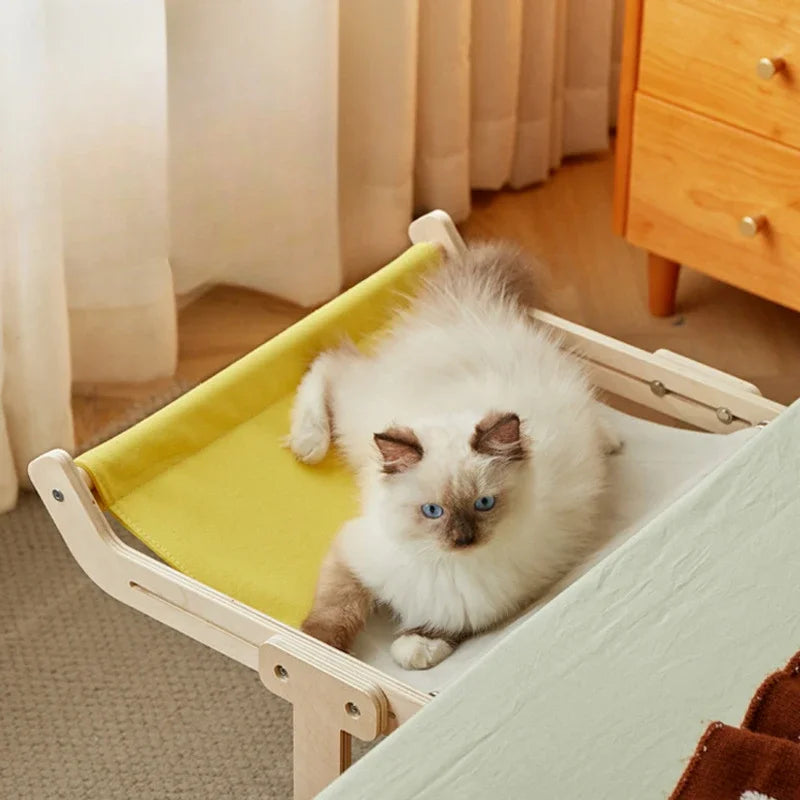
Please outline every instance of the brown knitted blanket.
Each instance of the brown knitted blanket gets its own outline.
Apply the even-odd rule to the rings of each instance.
[[[741,728],[730,727],[719,722],[712,723],[702,737],[670,800],[800,800],[800,652],[784,668],[769,676],[761,685],[750,703]]]

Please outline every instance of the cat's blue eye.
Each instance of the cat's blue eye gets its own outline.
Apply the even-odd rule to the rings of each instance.
[[[474,504],[474,508],[479,511],[488,511],[492,509],[495,505],[496,500],[494,496],[482,496],[476,500]]]
[[[432,503],[427,503],[421,506],[421,510],[424,516],[430,519],[436,519],[441,517],[445,511],[440,505]]]

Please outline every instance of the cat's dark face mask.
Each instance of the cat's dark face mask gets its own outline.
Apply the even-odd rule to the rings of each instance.
[[[529,445],[516,414],[491,413],[476,425],[468,442],[452,444],[446,452],[427,452],[416,433],[409,428],[393,428],[375,436],[375,442],[381,454],[383,471],[394,498],[402,499],[396,513],[411,514],[407,535],[424,542],[436,541],[446,551],[468,551],[490,540],[506,512],[520,466],[528,461]]]

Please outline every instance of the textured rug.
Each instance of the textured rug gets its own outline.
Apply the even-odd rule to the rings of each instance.
[[[4,799],[166,800],[170,798],[291,798],[291,706],[267,692],[254,672],[123,605],[105,595],[80,571],[36,495],[24,494],[16,510],[0,518],[0,796]],[[173,398],[164,398],[138,417]]]

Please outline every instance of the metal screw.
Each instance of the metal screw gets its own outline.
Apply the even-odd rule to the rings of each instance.
[[[735,417],[728,408],[722,407],[716,408],[716,415],[719,421],[726,425],[731,423]]]
[[[58,502],[64,502],[64,494],[58,489],[53,489],[52,494],[53,498]]]
[[[664,383],[659,380],[654,380],[650,382],[650,386],[652,393],[658,397],[662,397],[666,395],[668,391]]]
[[[274,673],[279,680],[284,681],[288,681],[289,677],[288,671],[280,664],[275,666]]]
[[[357,705],[351,702],[347,702],[345,706],[345,710],[348,715],[353,718],[360,718],[361,714],[360,710]]]

